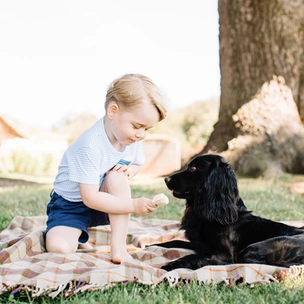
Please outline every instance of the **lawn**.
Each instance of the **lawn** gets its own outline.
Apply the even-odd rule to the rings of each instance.
[[[13,295],[7,293],[0,296],[0,303],[74,303],[78,304],[87,303],[154,303],[265,303],[303,303],[304,293],[304,277],[294,280],[288,279],[278,283],[250,286],[241,286],[235,285],[229,288],[223,284],[215,285],[209,285],[193,282],[186,284],[182,283],[174,287],[170,287],[165,281],[154,288],[134,283],[120,284],[105,290],[75,294],[67,300],[59,295],[54,300],[46,296],[33,298],[25,292]],[[303,195],[291,191],[295,185],[301,185],[304,180],[304,176],[285,175],[278,178],[270,180],[243,178],[239,178],[240,193],[247,207],[256,214],[276,220],[304,220],[304,212]],[[19,215],[25,216],[44,215],[46,205],[49,199],[49,193],[51,189],[51,179],[16,175],[2,176],[0,178],[0,231],[7,227],[14,216]],[[184,208],[184,201],[173,198],[164,185],[162,178],[149,178],[141,176],[132,181],[132,189],[134,197],[146,196],[152,198],[155,194],[163,192],[170,197],[170,204],[154,212],[149,217],[176,220],[181,218]]]

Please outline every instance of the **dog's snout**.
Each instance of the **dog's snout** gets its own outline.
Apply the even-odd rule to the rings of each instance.
[[[166,184],[168,184],[170,182],[171,178],[169,175],[168,177],[167,177],[164,179]]]

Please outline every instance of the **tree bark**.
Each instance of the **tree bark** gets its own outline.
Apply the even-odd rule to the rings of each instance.
[[[202,152],[216,151],[224,154],[239,173],[258,175],[282,171],[296,173],[304,173],[303,153],[304,145],[304,130],[302,121],[304,121],[304,0],[219,0],[220,40],[221,98],[219,118],[206,146]]]

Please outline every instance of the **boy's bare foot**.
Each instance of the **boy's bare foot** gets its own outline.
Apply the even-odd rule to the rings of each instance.
[[[90,244],[88,242],[86,243],[79,243],[78,246],[77,252],[85,253],[96,252],[98,251],[98,248],[95,247],[95,248]]]
[[[127,261],[129,261],[133,259],[131,255],[128,252],[124,251],[115,252],[115,254],[112,250],[112,262],[116,264],[121,264]]]
[[[86,242],[87,243],[79,243],[78,245],[78,249],[93,249],[93,247],[90,243]]]

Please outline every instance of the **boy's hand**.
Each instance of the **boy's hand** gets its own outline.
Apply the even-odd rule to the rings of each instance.
[[[120,164],[118,164],[111,170],[113,171],[117,171],[118,173],[122,173],[128,177],[130,180],[131,176],[131,171],[129,166]]]
[[[157,206],[153,205],[152,200],[148,199],[143,197],[144,198],[133,199],[134,214],[135,213],[143,216],[148,214],[156,210],[157,208]]]

